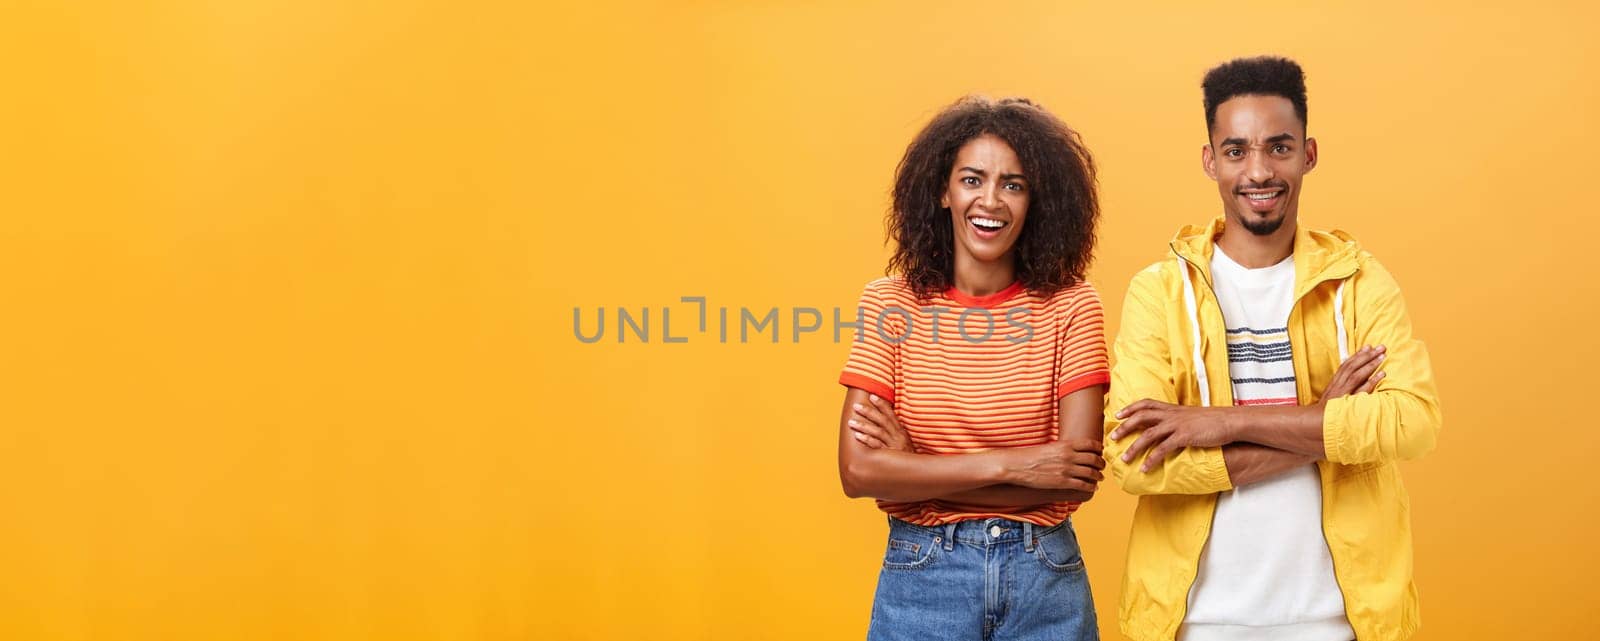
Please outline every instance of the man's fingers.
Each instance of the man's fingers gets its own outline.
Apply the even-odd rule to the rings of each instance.
[[[1350,379],[1352,382],[1363,383],[1373,374],[1382,363],[1384,359],[1382,354],[1377,354],[1372,357],[1350,372]]]
[[[1160,444],[1153,448],[1150,454],[1146,459],[1140,471],[1147,473],[1151,470],[1161,465],[1168,453],[1181,446],[1175,444],[1173,439],[1166,439]]]
[[[1385,349],[1381,346],[1367,346],[1350,355],[1339,367],[1323,394],[1324,398],[1334,398],[1359,392],[1383,361],[1385,356]]]
[[[1369,365],[1380,362],[1386,357],[1385,349],[1381,346],[1368,346],[1351,355],[1340,367],[1338,371],[1357,380],[1363,380],[1356,377],[1356,373],[1361,369]]]
[[[1357,389],[1355,393],[1369,393],[1373,392],[1380,381],[1386,377],[1386,372],[1380,371],[1372,375],[1361,387]]]
[[[1150,409],[1160,407],[1167,404],[1150,399],[1142,399],[1124,408],[1115,415],[1119,419],[1124,418],[1134,413],[1144,409]]]
[[[1136,411],[1132,414],[1127,414],[1123,421],[1110,435],[1111,439],[1115,441],[1134,433],[1143,430],[1159,419],[1154,412],[1144,411]]]
[[[1123,454],[1121,459],[1125,462],[1130,462],[1146,449],[1156,445],[1168,435],[1163,431],[1159,429],[1144,431],[1139,437]]]
[[[1369,347],[1365,347],[1351,355],[1340,364],[1329,387],[1342,383],[1352,383],[1356,380],[1353,375],[1355,371],[1377,356]]]
[[[1358,368],[1379,356],[1379,353],[1369,346],[1361,349],[1349,355],[1340,365],[1338,369],[1338,373],[1348,374]]]

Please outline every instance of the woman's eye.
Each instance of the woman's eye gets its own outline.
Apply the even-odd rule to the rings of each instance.
[[[1015,191],[1022,191],[1024,188],[1024,186],[1018,183],[1008,183],[1005,188]]]
[[[978,179],[976,177],[968,176],[962,178],[961,181],[963,184],[975,186],[979,183]]]

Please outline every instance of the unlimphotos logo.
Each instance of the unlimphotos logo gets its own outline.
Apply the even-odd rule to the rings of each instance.
[[[937,343],[950,337],[973,344],[988,342],[999,333],[1002,339],[1015,344],[1030,341],[1035,334],[1026,307],[1007,309],[1002,313],[982,307],[954,308],[936,306],[907,309],[891,305],[879,310],[856,308],[849,312],[834,306],[826,317],[822,309],[804,306],[755,309],[744,306],[715,308],[715,331],[718,343],[730,343],[730,331],[736,331],[737,343],[750,343],[753,335],[758,342],[765,337],[772,343],[779,343],[781,335],[798,344],[803,336],[821,333],[825,318],[831,317],[831,341],[838,344],[845,329],[855,329],[855,342],[864,342],[870,330],[882,341],[898,344],[912,337],[922,324],[926,324],[932,342]],[[581,343],[592,344],[604,341],[609,328],[618,343],[634,342],[648,344],[654,336],[656,342],[668,344],[688,343],[694,335],[709,338],[712,310],[704,296],[680,296],[679,302],[697,305],[697,332],[674,334],[672,324],[672,307],[612,307],[614,324],[608,324],[607,307],[595,307],[592,321],[586,321],[584,309],[573,307],[573,334]],[[652,334],[652,309],[659,311],[659,336]],[[781,321],[787,319],[788,332],[783,332]]]

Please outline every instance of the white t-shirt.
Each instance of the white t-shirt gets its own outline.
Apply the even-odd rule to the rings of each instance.
[[[1219,494],[1211,531],[1200,559],[1198,575],[1190,591],[1187,616],[1178,636],[1179,641],[1247,640],[1348,641],[1355,636],[1347,620],[1322,525],[1320,478],[1314,463],[1269,479]],[[1236,405],[1298,405],[1287,324],[1293,301],[1295,273],[1292,257],[1267,268],[1247,269],[1227,257],[1220,247],[1213,247],[1212,279],[1226,325],[1229,369]]]

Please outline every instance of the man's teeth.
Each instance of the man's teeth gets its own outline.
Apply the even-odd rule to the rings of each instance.
[[[1280,191],[1273,191],[1275,192],[1263,193],[1251,193],[1245,194],[1250,200],[1266,200],[1275,197],[1281,193]]]
[[[977,226],[982,228],[994,230],[1000,229],[1006,225],[1005,221],[983,218],[971,218],[972,223]]]

